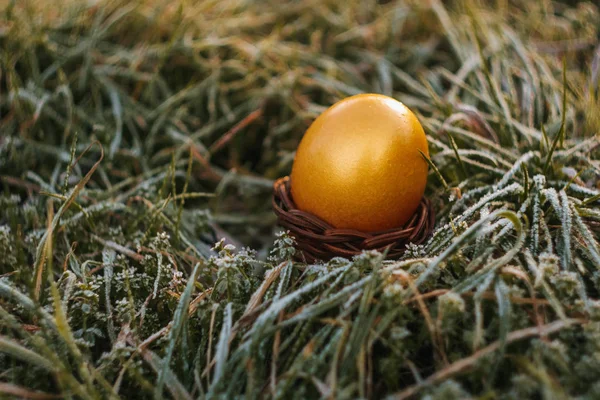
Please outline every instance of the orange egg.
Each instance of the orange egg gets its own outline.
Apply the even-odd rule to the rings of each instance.
[[[427,180],[428,166],[418,150],[428,155],[428,146],[424,130],[415,115],[402,103],[392,98],[377,94],[359,94],[338,102],[325,111],[311,124],[298,147],[291,174],[291,189],[293,199],[299,209],[317,216],[337,228],[347,228],[370,232],[399,228],[409,220],[416,210],[423,196]]]

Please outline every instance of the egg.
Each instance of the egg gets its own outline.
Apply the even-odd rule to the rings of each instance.
[[[358,230],[364,232],[377,232],[402,227],[416,211],[424,194],[429,167],[420,152],[428,156],[428,145],[424,131],[415,114],[402,103],[392,98],[377,94],[359,94],[337,102],[321,114],[310,126],[303,137],[297,150],[291,173],[291,193],[297,208],[315,215],[335,227]]]

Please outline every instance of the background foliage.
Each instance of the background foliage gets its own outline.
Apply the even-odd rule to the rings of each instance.
[[[513,1],[289,1],[148,1],[50,2],[38,0],[2,4],[0,32],[0,393],[6,397],[43,398],[254,397],[427,398],[600,398],[600,283],[598,130],[600,126],[600,9],[591,2]],[[292,261],[294,239],[278,232],[269,204],[273,180],[289,173],[297,143],[312,120],[334,101],[363,91],[392,95],[416,111],[428,134],[432,163],[427,194],[438,212],[437,230],[427,245],[410,246],[403,260],[386,260],[378,252],[312,265]]]

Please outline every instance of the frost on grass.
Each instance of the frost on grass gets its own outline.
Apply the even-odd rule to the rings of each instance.
[[[403,2],[325,2],[289,5],[269,2],[222,3],[217,8],[191,2],[156,9],[142,3],[124,7],[102,1],[91,4],[10,3],[3,17],[0,129],[0,397],[15,396],[98,398],[400,398],[454,399],[493,396],[504,398],[600,398],[600,271],[598,169],[596,49],[600,11],[592,2],[544,2],[511,1],[510,12],[490,2],[455,4],[436,1],[410,8]],[[427,192],[436,212],[436,230],[425,244],[408,246],[401,260],[384,260],[381,252],[367,251],[352,259],[338,258],[309,265],[296,261],[295,239],[275,226],[270,201],[273,179],[289,174],[294,151],[309,121],[338,99],[360,92],[387,93],[414,109],[429,136],[431,160],[438,169],[429,176]],[[562,55],[566,59],[567,83],[563,92]],[[47,227],[65,206],[51,233]]]

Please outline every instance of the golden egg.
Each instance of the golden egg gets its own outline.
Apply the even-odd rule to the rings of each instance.
[[[298,147],[291,174],[291,189],[293,199],[299,209],[317,216],[337,228],[346,228],[369,232],[399,228],[409,220],[416,210],[423,196],[427,179],[428,167],[419,150],[428,156],[428,146],[424,130],[415,115],[402,103],[392,98],[377,94],[360,94],[339,101],[324,112],[311,124]]]

